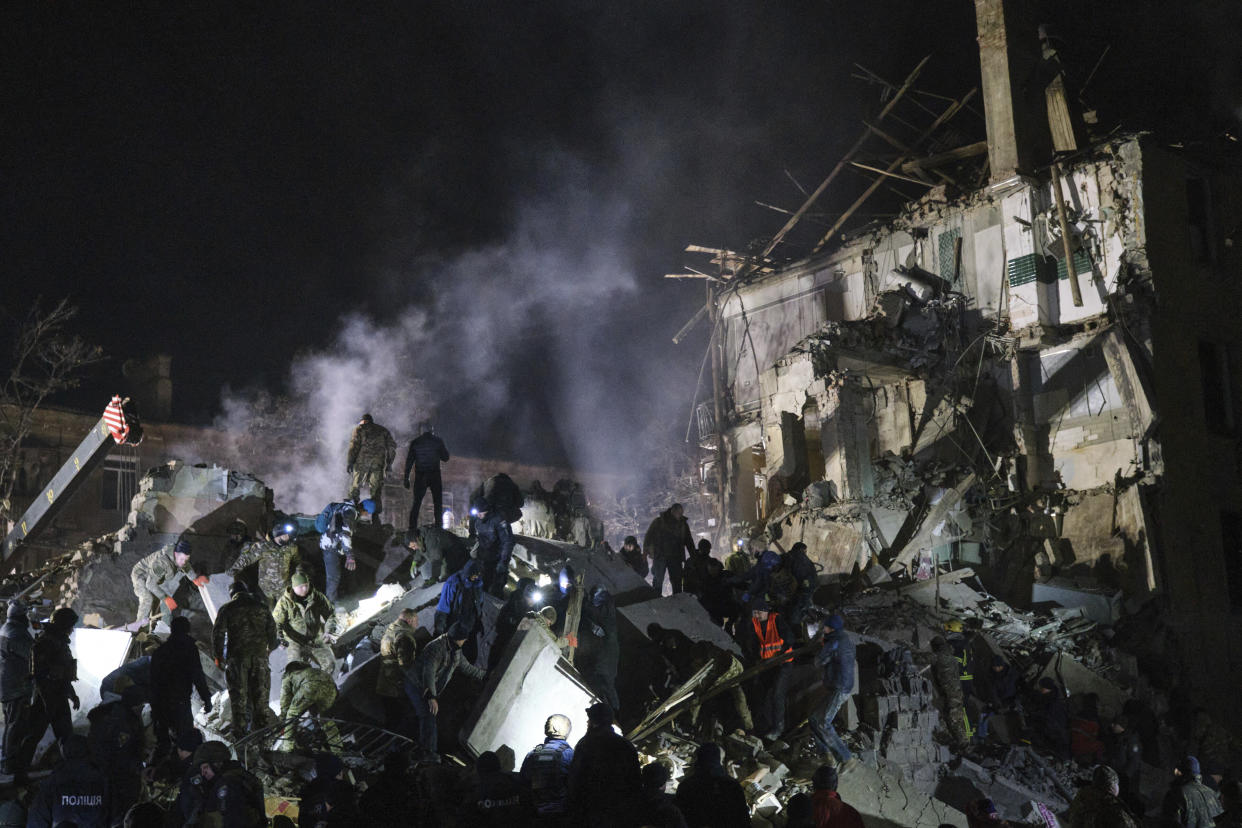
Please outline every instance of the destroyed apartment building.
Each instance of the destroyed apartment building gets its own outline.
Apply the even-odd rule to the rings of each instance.
[[[990,592],[1020,607],[1055,602],[1108,624],[1156,599],[1174,642],[1160,668],[1220,717],[1241,725],[1231,697],[1242,667],[1242,634],[1230,620],[1242,605],[1242,485],[1238,436],[1242,381],[1236,310],[1240,306],[1238,230],[1242,179],[1217,153],[1164,144],[1147,134],[1115,134],[1090,142],[1069,126],[1063,87],[1033,96],[1023,80],[1041,54],[1034,27],[1017,20],[1016,4],[977,0],[987,141],[930,157],[907,146],[885,171],[855,163],[864,140],[899,146],[880,121],[914,81],[888,87],[888,103],[826,182],[851,163],[882,174],[804,259],[778,265],[766,257],[826,188],[818,189],[758,258],[714,249],[710,314],[718,379],[713,402],[701,404],[698,418],[707,486],[719,480],[730,526],[785,549],[801,540],[825,574],[900,572],[925,581],[947,567],[973,567]],[[842,223],[893,170],[908,181],[924,181],[925,196],[905,204],[894,218],[842,236]],[[986,185],[967,188],[934,167],[985,152]],[[974,93],[949,103],[922,138],[953,116]]]

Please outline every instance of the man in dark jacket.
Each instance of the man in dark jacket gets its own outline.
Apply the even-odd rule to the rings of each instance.
[[[211,711],[211,697],[203,671],[198,648],[190,633],[190,620],[184,617],[177,617],[172,620],[169,638],[154,651],[152,658],[153,693],[152,702],[152,723],[155,734],[157,754],[162,754],[178,736],[194,727],[191,706],[191,691],[197,691],[205,713]]]
[[[418,719],[418,746],[421,752],[420,760],[438,762],[438,731],[437,718],[439,710],[438,698],[458,668],[472,678],[482,680],[486,675],[485,671],[467,662],[461,651],[469,633],[461,624],[453,624],[446,633],[432,640],[417,656],[413,664],[405,673],[405,691]]]
[[[3,740],[3,758],[0,762],[0,772],[13,773],[18,769],[15,763],[24,732],[28,724],[33,683],[31,677],[31,659],[34,639],[30,631],[25,606],[19,599],[9,601],[6,621],[0,631],[0,701],[3,705],[5,728]]]
[[[667,793],[665,789],[671,777],[670,769],[663,761],[653,761],[644,766],[641,771],[641,792],[636,810],[639,824],[653,828],[687,828],[687,824],[676,804],[673,796]]]
[[[568,717],[561,714],[554,714],[545,721],[545,740],[527,754],[521,766],[520,775],[532,792],[533,802],[540,818],[562,819],[567,812],[568,804],[568,779],[574,752],[566,740],[571,730],[571,723]]]
[[[1111,724],[1106,739],[1106,763],[1117,771],[1119,778],[1119,786],[1121,799],[1136,813],[1141,814],[1145,812],[1140,788],[1142,760],[1143,756],[1141,739],[1138,734],[1129,728],[1129,719],[1123,714],[1118,714]]]
[[[101,701],[115,701],[120,699],[123,692],[132,688],[141,699],[143,705],[149,704],[151,696],[150,655],[144,655],[125,663],[105,676],[101,681],[99,690]]]
[[[407,534],[407,545],[413,554],[410,569],[411,578],[416,580],[419,576],[419,568],[425,563],[427,569],[426,584],[443,581],[461,569],[470,559],[469,549],[464,539],[450,531],[437,526],[426,526],[410,530]]]
[[[137,801],[141,793],[143,763],[146,757],[145,728],[139,711],[142,707],[139,689],[132,686],[123,691],[121,699],[100,704],[87,713],[90,726],[87,738],[92,755],[98,766],[104,770],[108,780],[116,812],[123,814]]]
[[[620,552],[623,561],[641,577],[645,578],[649,572],[646,555],[639,545],[636,536],[630,535],[625,537]]]
[[[683,590],[696,596],[701,602],[708,577],[708,565],[711,560],[711,542],[705,538],[701,538],[698,542],[696,547],[684,564],[683,571],[682,586]]]
[[[1195,756],[1185,756],[1178,764],[1174,771],[1174,778],[1164,798],[1161,815],[1161,823],[1168,828],[1212,828],[1215,819],[1223,811],[1216,793],[1203,784],[1199,762]]]
[[[91,760],[87,737],[70,734],[61,741],[62,763],[41,783],[29,813],[27,825],[33,828],[48,828],[71,823],[81,828],[109,828],[124,814],[115,810],[105,773]]]
[[[510,524],[502,512],[491,507],[485,499],[479,498],[472,503],[472,512],[478,547],[477,559],[482,568],[483,589],[491,594],[501,598],[507,579],[510,559],[515,543]]]
[[[620,650],[615,603],[610,593],[603,586],[597,585],[590,592],[589,600],[584,603],[579,629],[580,644],[575,657],[575,664],[586,683],[616,712],[621,707],[616,687]]]
[[[823,645],[815,660],[817,666],[822,669],[822,679],[828,696],[811,715],[809,721],[812,733],[821,750],[833,754],[839,764],[844,764],[852,758],[851,752],[836,731],[833,722],[838,712],[848,699],[854,687],[855,659],[855,645],[849,633],[844,630],[844,618],[838,614],[834,614],[827,619],[826,625],[829,632],[824,636]]]
[[[788,611],[790,622],[796,634],[801,638],[805,636],[806,615],[813,605],[813,598],[818,582],[818,575],[815,564],[807,557],[807,547],[805,543],[797,542],[790,549],[785,558],[785,567],[791,575],[795,583],[795,591]]]
[[[1067,828],[1137,828],[1138,823],[1128,812],[1119,797],[1119,781],[1115,770],[1105,765],[1098,765],[1094,770],[1091,784],[1080,788],[1070,805],[1065,824]]]
[[[780,659],[781,665],[769,669],[751,681],[750,690],[751,706],[758,715],[757,723],[766,739],[775,740],[784,732],[785,712],[790,672],[789,655],[792,649],[792,635],[781,613],[773,611],[762,597],[751,601],[751,618],[738,623],[735,639],[741,650],[745,665],[749,667],[771,659]]]
[[[636,749],[630,742],[613,730],[613,712],[607,704],[597,704],[587,709],[588,729],[576,746],[571,764],[568,785],[569,809],[575,824],[598,826],[602,828],[629,825],[629,817],[640,790],[640,768]]]
[[[430,421],[423,421],[418,425],[419,435],[410,442],[404,466],[403,484],[406,489],[411,489],[410,472],[414,470],[413,496],[408,525],[412,528],[419,526],[419,514],[424,496],[430,488],[433,502],[433,526],[440,527],[443,515],[443,492],[440,463],[449,461],[450,456],[444,441],[435,434]]]
[[[463,825],[526,828],[535,824],[535,811],[531,802],[531,792],[517,775],[502,771],[499,759],[495,752],[485,750],[476,761],[476,777],[469,791],[461,813]]]
[[[194,788],[193,794],[186,798],[196,806],[188,823],[206,828],[261,828],[267,825],[263,786],[259,779],[247,771],[232,757],[227,745],[216,740],[203,743],[195,752],[192,762],[199,772],[186,782]]]
[[[992,657],[990,668],[982,673],[975,681],[977,692],[983,708],[976,733],[977,741],[986,742],[990,731],[990,720],[992,716],[1005,714],[1018,708],[1018,692],[1016,675],[1004,657],[998,654]]]
[[[643,546],[652,561],[652,584],[658,593],[662,593],[664,577],[668,573],[671,590],[674,594],[682,592],[682,567],[685,554],[694,554],[695,547],[681,503],[674,503],[652,521],[644,537]]]
[[[482,567],[477,560],[471,560],[460,570],[449,577],[442,588],[435,612],[433,630],[435,635],[443,635],[453,624],[459,624],[467,633],[467,639],[481,619],[481,595],[483,588],[483,579]]]
[[[722,763],[722,753],[719,745],[709,742],[700,745],[696,752],[695,763],[689,773],[681,779],[674,800],[690,828],[747,828],[750,824],[750,813],[741,785],[725,773]]]
[[[216,664],[223,667],[230,700],[232,736],[235,741],[255,729],[260,729],[272,723],[270,706],[270,654],[278,645],[276,625],[265,601],[252,595],[243,581],[235,581],[230,588],[232,599],[221,607],[217,615],[213,631],[213,654]]]
[[[1064,693],[1055,680],[1047,675],[1038,680],[1037,693],[1028,720],[1028,724],[1032,734],[1051,750],[1060,758],[1066,759],[1070,758],[1069,721],[1069,712]]]
[[[73,733],[70,703],[75,711],[81,705],[72,684],[76,677],[76,662],[71,651],[70,634],[79,617],[71,608],[63,607],[55,611],[32,645],[32,671],[34,687],[34,697],[14,772],[20,779],[28,768],[38,745],[50,725],[57,739],[64,740]]]

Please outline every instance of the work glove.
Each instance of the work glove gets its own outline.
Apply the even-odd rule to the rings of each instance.
[[[578,636],[574,633],[570,633],[565,636],[567,642],[570,647],[576,649],[579,645]]]
[[[192,582],[197,586],[202,587],[206,586],[209,582],[209,575],[202,574],[194,578]]]
[[[80,710],[80,701],[76,694],[72,696],[71,695],[70,700],[73,710]]]
[[[344,566],[346,570],[353,571],[356,569],[356,562],[355,558],[351,555],[346,557]]]
[[[175,600],[171,596],[163,598],[163,601],[169,611],[175,611],[178,606]]]
[[[411,484],[410,479],[406,478],[404,479],[403,480],[403,487],[407,489],[411,489]]]

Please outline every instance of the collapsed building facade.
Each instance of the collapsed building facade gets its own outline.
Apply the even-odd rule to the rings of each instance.
[[[977,0],[989,182],[976,190],[937,184],[888,222],[840,239],[825,235],[822,252],[782,266],[722,268],[715,313],[721,377],[716,416],[700,416],[700,437],[711,451],[703,478],[723,477],[728,524],[766,544],[804,542],[826,575],[843,575],[877,566],[918,579],[935,578],[943,564],[973,567],[991,592],[1021,607],[1050,601],[1093,608],[1107,624],[1157,598],[1171,639],[1161,670],[1182,678],[1191,697],[1236,724],[1236,707],[1227,703],[1242,664],[1242,637],[1227,620],[1242,603],[1242,490],[1238,459],[1239,364],[1237,346],[1239,176],[1221,157],[1164,145],[1148,134],[1121,134],[1093,143],[1079,142],[1056,117],[1065,95],[1032,94],[1025,81],[1041,57],[1034,26],[1017,19],[1016,4]]]

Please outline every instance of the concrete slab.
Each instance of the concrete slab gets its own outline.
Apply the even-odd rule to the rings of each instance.
[[[588,588],[598,584],[604,586],[613,596],[618,607],[655,597],[655,589],[625,564],[618,556],[610,559],[606,554],[590,550],[568,543],[525,536],[518,536],[513,556],[531,567],[554,578],[566,561],[584,576],[584,584]]]
[[[1082,610],[1085,616],[1101,624],[1111,625],[1120,619],[1122,612],[1122,595],[1120,591],[1097,586],[1081,585],[1071,578],[1055,577],[1043,582],[1037,582],[1032,585],[1031,602],[1035,604],[1046,601],[1052,601],[1063,607]]]
[[[917,790],[912,782],[900,775],[878,770],[862,762],[840,774],[838,788],[841,798],[859,811],[866,825],[872,828],[880,826],[906,826],[910,828],[933,828],[945,824],[964,827],[967,823],[964,813]]]
[[[1049,661],[1035,679],[1049,676],[1063,684],[1071,695],[1094,693],[1099,695],[1101,719],[1106,720],[1121,712],[1125,702],[1129,697],[1128,693],[1115,683],[1102,677],[1067,654],[1060,653]]]
[[[706,611],[692,594],[680,593],[661,598],[657,598],[618,608],[618,614],[646,636],[649,625],[656,624],[667,629],[674,629],[684,633],[694,641],[705,640],[740,657],[740,650],[734,641],[723,629],[712,622]]]

